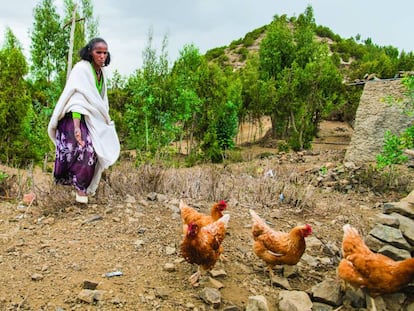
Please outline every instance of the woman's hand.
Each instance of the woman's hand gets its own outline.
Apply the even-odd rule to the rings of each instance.
[[[79,127],[75,127],[74,130],[74,135],[76,140],[81,147],[84,147],[85,146],[85,142],[82,139],[81,131]]]

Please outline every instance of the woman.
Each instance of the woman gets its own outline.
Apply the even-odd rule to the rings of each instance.
[[[99,184],[102,172],[117,160],[120,150],[120,146],[114,123],[110,118],[107,94],[107,79],[104,69],[110,62],[110,56],[107,43],[102,38],[94,38],[84,47],[79,52],[81,59],[73,68],[66,83],[65,87],[54,109],[48,128],[48,134],[56,146],[56,156],[54,168],[54,176],[56,183],[75,186],[76,192],[76,201],[82,203],[88,203],[88,194],[94,194]]]

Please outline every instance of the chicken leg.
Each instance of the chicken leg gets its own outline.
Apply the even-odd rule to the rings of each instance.
[[[201,270],[199,265],[197,271],[198,272],[196,272],[188,278],[188,282],[189,281],[191,285],[195,287],[196,286],[198,281],[201,277]]]
[[[375,299],[371,296],[368,294],[366,294],[369,298],[371,306],[371,311],[377,311],[376,305],[375,303]]]

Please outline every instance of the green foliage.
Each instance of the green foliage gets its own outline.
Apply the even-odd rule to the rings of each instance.
[[[243,61],[247,59],[248,55],[249,52],[247,48],[243,47],[239,48],[237,51],[237,55],[238,53],[241,57],[242,62]]]
[[[127,103],[130,97],[127,90],[125,86],[126,83],[124,78],[116,71],[115,71],[112,78],[108,83],[108,98],[110,105],[110,115],[116,126],[117,133],[122,146],[128,148],[127,141],[129,133],[129,130],[126,122],[124,122],[124,116],[126,113],[126,109]]]
[[[332,30],[326,26],[325,26],[320,25],[315,28],[315,33],[320,37],[324,38],[328,38],[336,42],[340,42],[341,40],[340,36],[336,34],[334,34]]]
[[[246,34],[242,41],[243,45],[246,47],[253,45],[253,44],[267,29],[268,25],[265,25],[250,32]]]
[[[0,171],[0,183],[4,182],[9,176],[6,172]]]
[[[214,59],[218,58],[223,55],[226,48],[225,46],[221,47],[218,47],[210,50],[206,52],[205,56],[206,60],[210,61]]]
[[[393,134],[389,131],[386,131],[384,137],[384,144],[383,151],[376,157],[377,161],[377,165],[378,169],[382,169],[387,166],[394,164],[400,164],[406,162],[408,158],[403,152],[405,146],[402,139],[398,136]]]
[[[31,107],[28,83],[22,78],[28,73],[28,67],[24,56],[20,44],[10,29],[8,27],[5,34],[5,42],[3,47],[0,51],[0,62],[2,70],[0,77],[0,85],[2,86],[0,90],[0,137],[2,137],[0,144],[0,161],[4,163],[19,165],[27,163],[31,161],[32,154],[36,147],[30,143],[30,137],[27,136],[31,113]]]
[[[152,46],[152,29],[150,29],[148,40],[148,44],[143,54],[143,70],[137,71],[134,76],[130,77],[127,87],[131,95],[131,99],[126,105],[126,113],[125,117],[130,133],[128,139],[129,143],[137,149],[154,152],[160,148],[169,144],[174,141],[177,132],[176,123],[176,118],[170,105],[171,99],[169,71],[166,51],[167,37],[164,37],[161,55],[157,58],[156,51]]]
[[[279,19],[275,19],[269,27],[265,37],[262,41],[260,46],[259,55],[260,63],[259,67],[262,74],[265,79],[276,78],[279,73],[286,67],[290,66],[294,58],[295,46],[292,33],[289,27],[288,22],[284,17]]]
[[[414,77],[413,75],[409,75],[402,80],[403,83],[407,89],[407,90],[405,94],[409,99],[409,100],[406,106],[403,106],[404,112],[405,113],[410,116],[414,116]]]
[[[141,163],[147,163],[148,157],[169,159],[175,148],[186,144],[189,153],[187,164],[228,161],[234,152],[234,141],[239,121],[256,121],[265,116],[270,116],[272,123],[272,137],[280,139],[279,151],[298,150],[309,147],[317,132],[319,122],[326,117],[353,122],[363,88],[356,86],[346,87],[343,82],[362,78],[366,73],[374,73],[379,77],[392,77],[400,70],[414,70],[414,53],[400,52],[392,46],[376,46],[371,39],[362,40],[359,34],[355,38],[343,39],[326,27],[316,25],[312,7],[308,6],[298,17],[276,16],[270,24],[254,30],[229,45],[228,50],[239,55],[246,65],[235,72],[231,66],[226,46],[211,49],[203,56],[194,45],[184,45],[179,57],[170,69],[166,52],[167,36],[164,40],[160,56],[152,46],[152,31],[149,35],[148,45],[143,52],[143,67],[130,76],[125,78],[115,73],[109,84],[108,94],[111,107],[111,116],[115,123],[123,148],[137,149]],[[0,51],[1,76],[0,103],[0,131],[5,140],[0,145],[0,160],[22,163],[40,159],[53,149],[45,131],[52,110],[65,83],[70,27],[62,27],[70,21],[75,0],[64,0],[64,18],[58,15],[53,0],[40,0],[34,11],[34,22],[31,33],[31,81],[24,81],[28,74],[26,61],[21,53],[17,40],[9,35],[6,54],[4,49]],[[76,23],[75,35],[74,62],[78,59],[77,51],[90,38],[97,35],[98,23],[94,17],[92,0],[78,0],[78,16],[86,19]],[[393,148],[410,145],[412,134],[410,129],[397,138],[389,138],[388,154],[383,156],[383,162],[390,160]],[[410,86],[407,94],[413,103],[413,77],[403,80]],[[257,42],[262,39],[258,53],[248,47]],[[316,36],[333,40],[328,44],[315,40]],[[414,112],[413,106],[408,106],[408,113]]]
[[[284,141],[279,141],[277,144],[278,153],[279,152],[288,152],[289,150],[289,145]]]
[[[260,65],[260,79],[264,81],[269,99],[266,106],[272,120],[272,137],[277,138],[286,138],[289,145],[294,151],[309,147],[312,140],[317,133],[318,125],[324,116],[328,115],[334,106],[340,105],[342,101],[340,94],[342,90],[342,76],[329,55],[329,50],[325,44],[314,40],[315,34],[315,26],[312,7],[308,7],[294,22],[293,28],[285,17],[276,17],[261,44],[259,53]]]
[[[229,101],[224,105],[223,114],[222,116],[218,118],[216,129],[217,135],[218,144],[221,150],[230,149],[234,149],[235,145],[234,139],[237,133],[238,126],[237,107],[236,105]]]
[[[239,38],[241,39],[235,40],[233,40],[229,46],[230,49],[235,49],[237,46],[242,44],[243,43],[243,39]]]
[[[34,24],[30,35],[31,39],[30,54],[31,52],[31,74],[34,78],[34,80],[44,80],[50,82],[57,77],[59,72],[63,71],[66,65],[68,46],[67,44],[69,36],[62,31],[63,26],[60,21],[56,6],[53,0],[43,0],[34,8]]]

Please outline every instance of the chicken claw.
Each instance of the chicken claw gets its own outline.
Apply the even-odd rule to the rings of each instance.
[[[196,272],[188,278],[188,280],[193,287],[196,287],[198,284],[197,283],[201,277],[201,272],[199,268]]]

